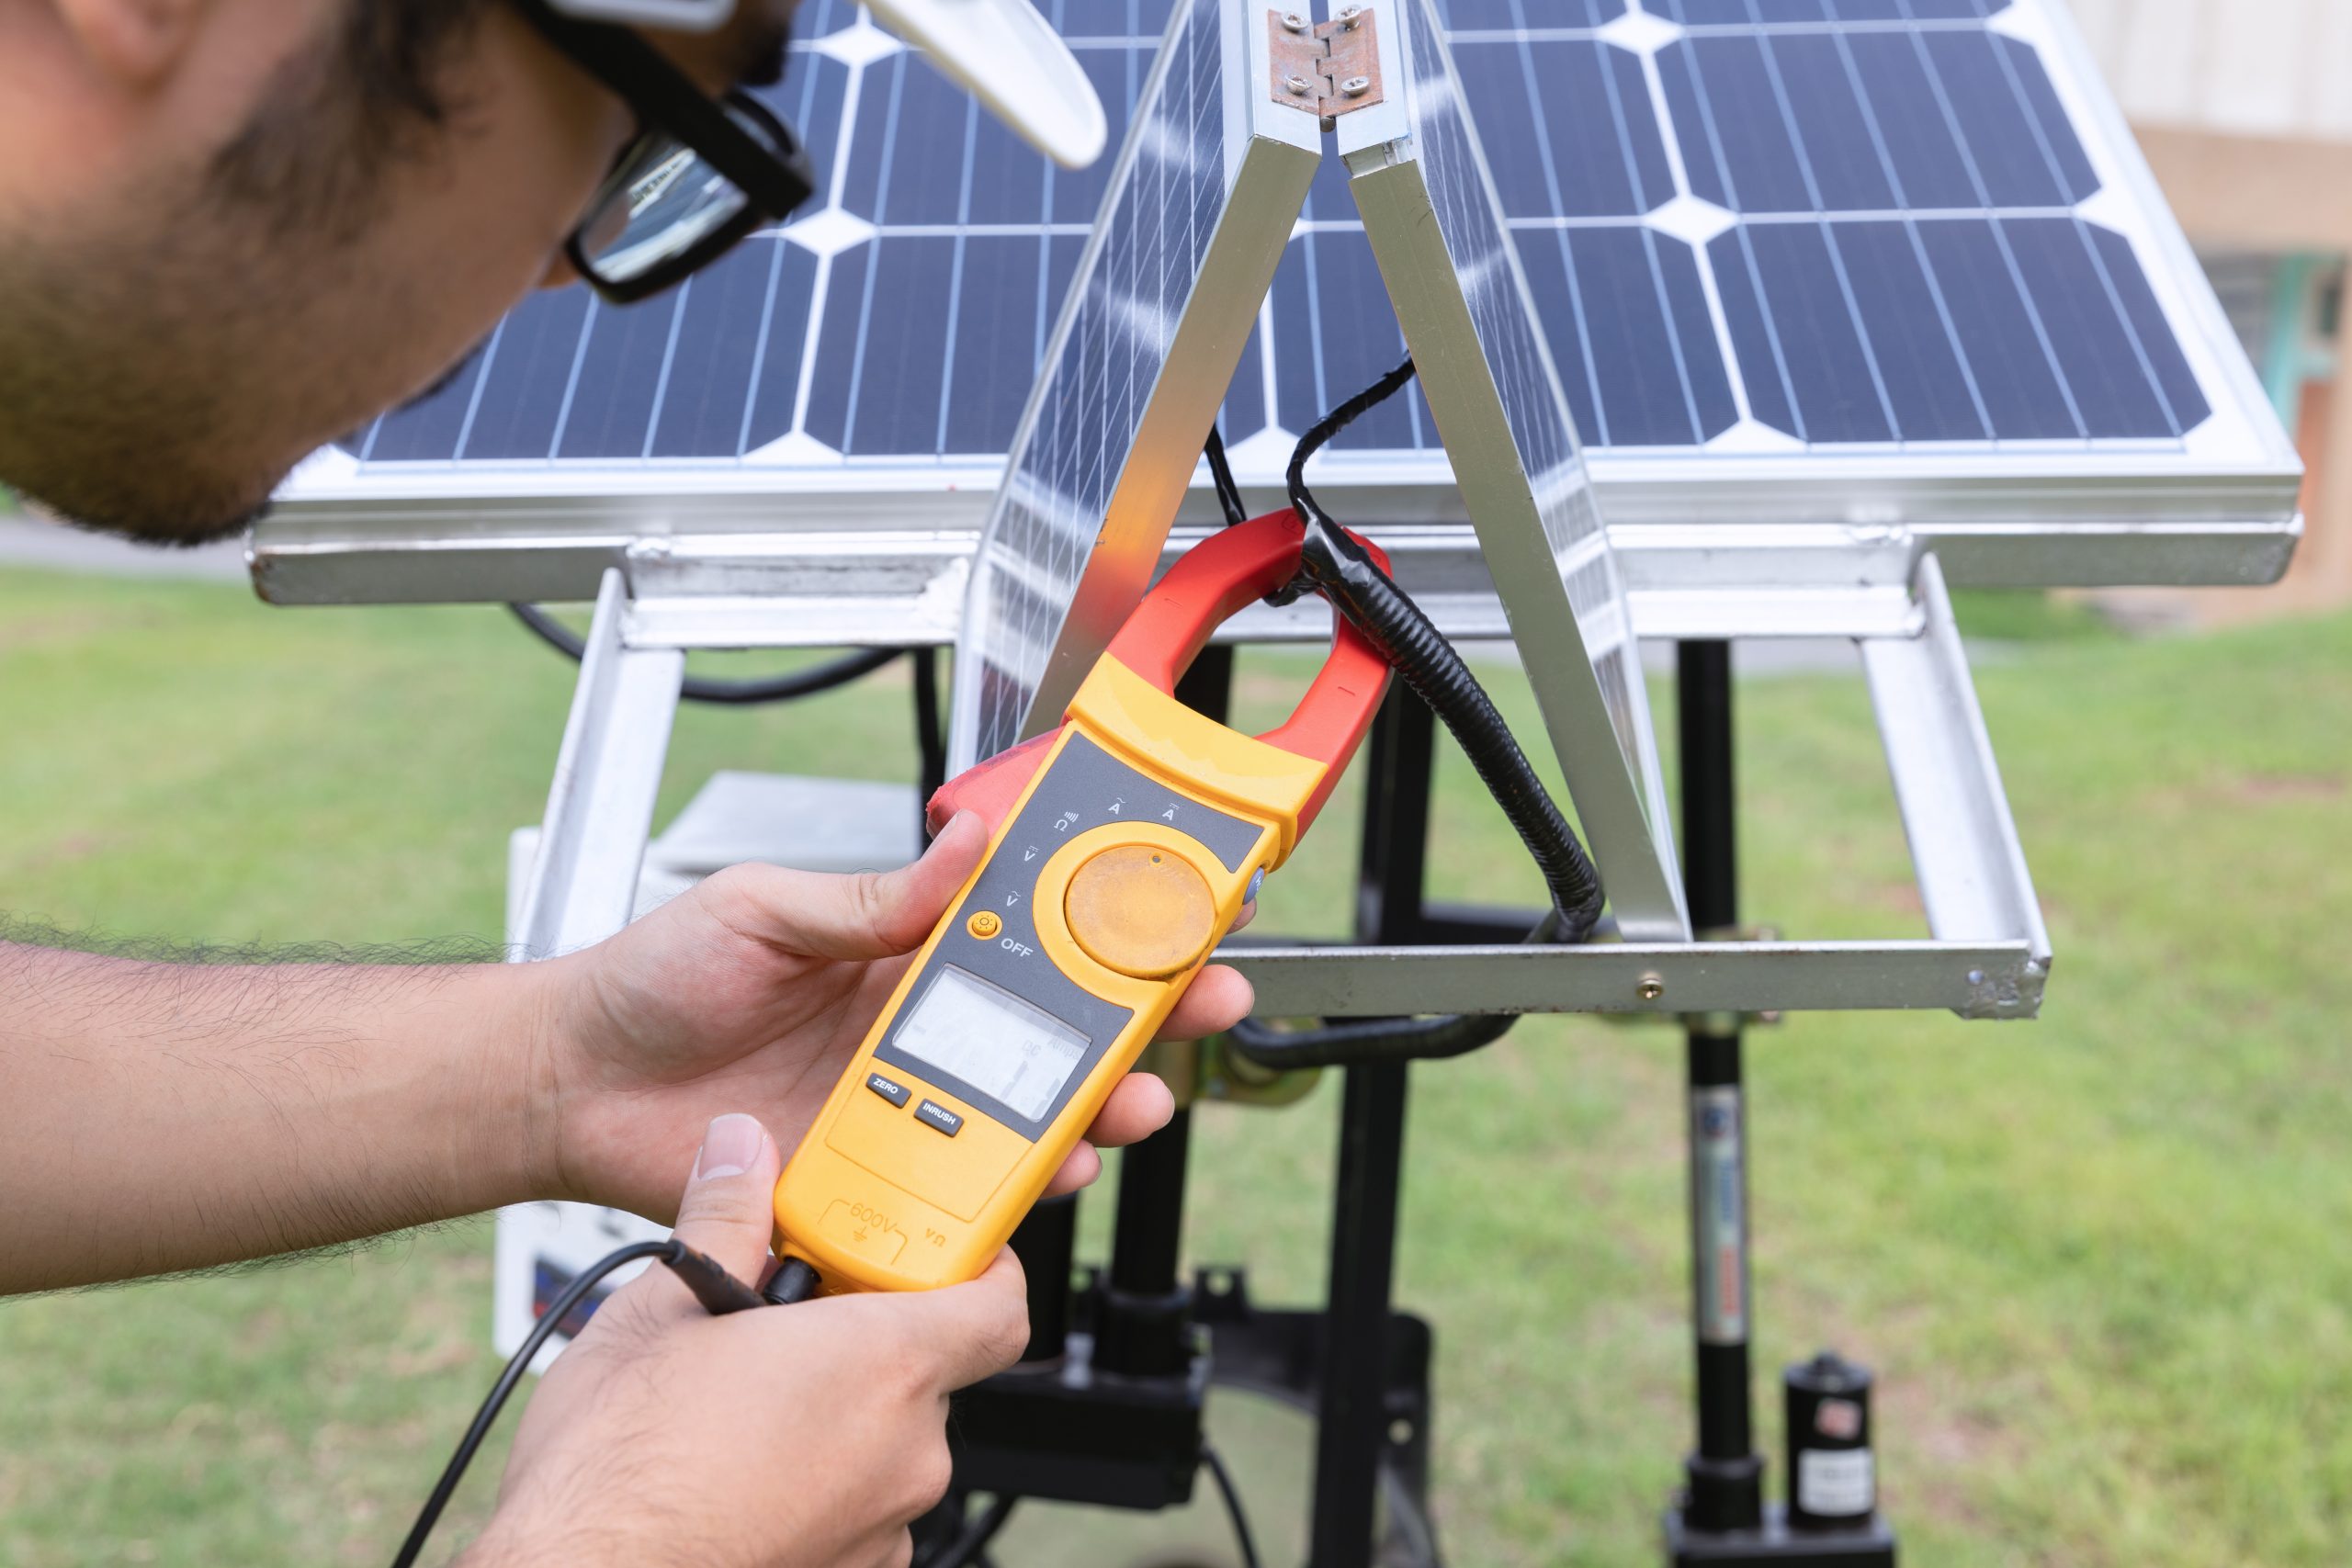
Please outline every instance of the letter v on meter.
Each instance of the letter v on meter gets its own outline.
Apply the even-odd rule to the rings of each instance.
[[[1283,863],[1320,809],[1376,711],[1390,672],[1376,649],[1340,621],[1326,662],[1287,723],[1251,738],[1186,707],[1172,695],[1178,679],[1226,617],[1290,581],[1297,569],[1302,528],[1287,511],[1219,531],[1188,552],[1141,603],[1072,698],[1062,728],[976,768],[944,788],[933,807],[1012,801],[984,860],[918,953],[775,1188],[776,1252],[815,1265],[829,1289],[922,1289],[973,1279],[994,1258],[1267,872]]]

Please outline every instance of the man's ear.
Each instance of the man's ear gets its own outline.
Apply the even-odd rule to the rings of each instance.
[[[208,0],[54,0],[61,20],[81,51],[101,72],[132,88],[151,87],[165,78],[188,49]]]

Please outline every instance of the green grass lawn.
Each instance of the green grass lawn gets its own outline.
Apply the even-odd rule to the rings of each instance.
[[[1883,1495],[1914,1564],[2339,1564],[2352,1554],[2352,1061],[2341,1044],[2352,1000],[2342,933],[2352,925],[2352,617],[2134,645],[2066,625],[1983,670],[1980,688],[2060,957],[2040,1023],[1968,1025],[1945,1016],[1807,1016],[1756,1036],[1751,1050],[1761,1408],[1770,1450],[1778,1364],[1829,1342],[1878,1369]],[[490,608],[270,611],[232,587],[0,574],[0,907],[76,929],[220,942],[497,938],[507,830],[539,814],[571,672]],[[1647,1563],[1686,1430],[1679,1038],[1662,1029],[1540,1018],[1478,1057],[1416,1069],[1399,1298],[1437,1323],[1439,1505],[1453,1560],[1466,1566]],[[489,1377],[488,1226],[479,1222],[286,1269],[0,1304],[0,1563],[384,1562]],[[1798,936],[1922,934],[1906,855],[1860,682],[1824,675],[1744,684],[1740,706],[1747,913]],[[1285,1111],[1204,1109],[1192,1192],[1195,1256],[1245,1261],[1269,1300],[1319,1291],[1335,1092]],[[904,779],[912,761],[898,671],[848,692],[761,714],[688,710],[677,728],[664,813],[720,765]],[[1536,880],[1457,757],[1448,756],[1431,874],[1440,897],[1535,898]],[[1339,930],[1354,813],[1345,801],[1268,895],[1261,930]],[[1272,1464],[1243,1477],[1265,1535],[1295,1540],[1300,1472]],[[1296,658],[1245,660],[1245,705],[1270,713],[1297,687]],[[493,1454],[447,1527],[452,1549],[488,1506]],[[1968,618],[2020,637],[2040,613],[1972,603]],[[1524,687],[1498,678],[1498,695],[1535,733]],[[1262,1420],[1218,1394],[1214,1421]]]

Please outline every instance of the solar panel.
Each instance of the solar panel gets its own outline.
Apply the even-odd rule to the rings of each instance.
[[[1432,0],[1384,8],[1377,42],[1386,100],[1339,121],[1339,149],[1395,315],[1413,353],[1432,420],[1420,425],[1444,442],[1621,928],[1631,941],[1688,939],[1664,790],[1626,595],[1528,280]]]
[[[1444,0],[1442,9],[1544,330],[1613,522],[1793,519],[2111,525],[2120,519],[2285,520],[2294,510],[2296,460],[2057,0]],[[766,96],[805,130],[821,173],[823,204],[662,301],[615,312],[574,288],[525,303],[447,388],[320,456],[288,491],[289,520],[393,499],[408,523],[487,497],[548,498],[556,515],[615,515],[614,498],[655,498],[664,523],[746,496],[790,496],[796,517],[847,517],[880,494],[977,510],[994,486],[1110,170],[1055,171],[842,0],[808,0],[786,79]],[[1385,365],[1396,344],[1358,322],[1380,312],[1377,275],[1336,164],[1319,173],[1222,415],[1246,483],[1276,484],[1291,435]],[[1392,516],[1454,516],[1453,484],[1419,398],[1380,411],[1344,436],[1328,485]],[[1115,132],[1132,115],[1169,9],[1166,0],[1049,0],[1045,7],[1100,88]]]
[[[843,458],[962,456],[991,467],[1008,446],[1058,303],[1104,189],[1108,166],[1070,173],[1035,155],[967,97],[843,0],[809,0],[801,9],[786,80],[758,95],[802,131],[820,176],[821,206],[759,236],[668,297],[624,310],[604,306],[580,286],[534,297],[516,309],[458,374],[421,402],[380,419],[343,445],[362,473],[423,466],[609,470],[617,466],[839,468]],[[1061,0],[1057,17],[1100,94],[1123,125],[1159,39],[1138,32],[1136,8],[1117,0]]]
[[[1147,588],[1322,150],[1315,118],[1267,103],[1265,31],[1245,26],[1241,7],[1211,0],[1180,0],[1111,179],[1101,221],[1081,258],[978,547],[956,660],[950,762],[960,769],[1056,722],[1080,681]]]
[[[1496,162],[1495,173],[1580,425],[1600,447],[1781,453],[1921,447],[2029,450],[2041,444],[2177,452],[2216,410],[2141,257],[2159,237],[2147,211],[2120,192],[2120,148],[2098,168],[2047,62],[2064,22],[2041,0],[1662,0],[1638,10],[1614,0],[1451,0],[1453,53]],[[1320,233],[1288,264],[1322,301],[1354,273],[1355,228],[1323,188],[1309,213]],[[1289,425],[1315,405],[1300,321],[1274,348],[1285,376],[1278,414]],[[2074,81],[2070,92],[2084,110],[2091,85]]]

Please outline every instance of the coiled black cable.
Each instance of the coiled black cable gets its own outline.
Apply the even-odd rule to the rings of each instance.
[[[1305,466],[1342,427],[1402,388],[1416,373],[1409,355],[1368,388],[1335,408],[1300,438],[1288,467],[1285,481],[1293,506],[1305,526],[1301,570],[1285,592],[1318,592],[1384,653],[1408,686],[1446,725],[1534,859],[1554,905],[1526,939],[1532,942],[1581,943],[1590,938],[1606,897],[1597,870],[1476,676],[1451,644],[1367,551],[1324,512],[1305,481]],[[1424,1019],[1346,1021],[1286,1032],[1250,1018],[1231,1031],[1238,1055],[1265,1067],[1283,1068],[1447,1057],[1480,1048],[1510,1031],[1516,1015],[1448,1015]]]
[[[1222,1458],[1204,1438],[1200,1447],[1200,1461],[1209,1472],[1222,1497],[1236,1536],[1236,1543],[1244,1568],[1262,1568],[1251,1528],[1236,1485]]]
[[[726,705],[752,705],[793,700],[832,689],[874,671],[902,655],[898,648],[856,650],[818,665],[773,677],[737,681],[725,681],[689,675],[683,679],[680,694],[684,700]],[[507,607],[523,625],[546,643],[576,662],[584,658],[585,641],[537,604],[511,602]],[[917,659],[928,658],[927,650],[916,649]]]

